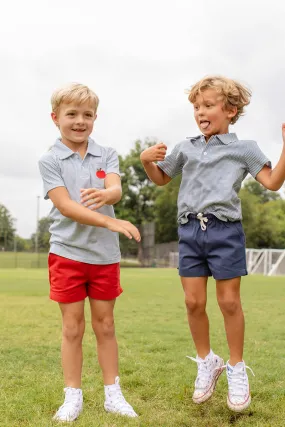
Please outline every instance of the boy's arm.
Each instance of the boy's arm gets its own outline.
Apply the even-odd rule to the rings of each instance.
[[[119,174],[114,173],[108,173],[105,178],[105,189],[98,189],[94,188],[86,189],[81,189],[81,202],[84,206],[88,207],[92,210],[98,209],[104,205],[113,205],[117,203],[121,200],[122,194],[121,182]]]
[[[276,166],[272,170],[269,166],[264,166],[261,170],[256,176],[256,180],[262,184],[266,188],[272,191],[276,191],[280,189],[284,182],[285,178],[285,122],[282,126],[283,148],[280,158]]]
[[[143,151],[140,156],[141,161],[147,174],[151,181],[155,183],[156,185],[161,186],[168,184],[172,178],[170,177],[161,169],[153,162],[158,161],[163,161],[165,158],[167,147],[164,143],[159,143]]]
[[[59,210],[62,215],[71,219],[81,224],[100,227],[106,228],[114,232],[119,232],[130,238],[134,237],[136,241],[140,241],[140,234],[136,227],[127,221],[117,219],[92,211],[76,202],[71,199],[67,190],[65,187],[56,187],[48,192],[48,195],[55,207]]]
[[[81,224],[106,228],[114,232],[118,232],[122,233],[131,239],[133,237],[138,241],[140,241],[140,234],[136,227],[127,221],[117,219],[98,213],[93,212],[89,209],[72,200],[70,197],[65,185],[58,162],[52,152],[48,152],[39,160],[39,167],[44,186],[45,199],[50,198],[54,205],[60,212],[64,216],[69,218]]]

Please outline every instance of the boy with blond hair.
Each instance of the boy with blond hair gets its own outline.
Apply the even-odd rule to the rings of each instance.
[[[285,153],[284,144],[280,159],[273,170],[269,161],[254,141],[241,140],[233,133],[229,133],[229,125],[235,123],[244,112],[244,107],[249,104],[251,93],[246,87],[234,80],[218,76],[209,76],[196,83],[188,92],[188,98],[194,108],[194,117],[202,134],[186,139],[175,146],[171,154],[166,157],[166,145],[159,143],[145,150],[141,155],[141,160],[150,179],[159,186],[166,185],[178,174],[183,174],[178,197],[179,273],[184,291],[189,325],[198,356],[190,359],[197,363],[198,370],[193,397],[193,401],[198,404],[206,401],[211,397],[220,374],[226,368],[228,383],[227,405],[232,411],[242,411],[250,405],[251,397],[245,363],[243,359],[244,333],[244,318],[240,297],[240,288],[241,276],[247,275],[244,232],[241,221],[242,217],[240,200],[238,195],[242,182],[249,173],[267,189],[277,191],[283,184],[285,177]],[[216,290],[218,303],[223,315],[230,356],[225,366],[223,359],[211,350],[209,335],[209,321],[206,313],[207,283],[209,276],[213,276],[216,281]],[[283,143],[285,143],[285,123],[282,127]]]
[[[58,303],[62,314],[62,346],[61,350],[65,389],[65,400],[53,418],[58,421],[69,422],[73,421],[79,416],[83,406],[83,397],[81,387],[82,355],[82,342],[85,326],[84,306],[86,297],[89,298],[93,328],[97,341],[98,360],[103,373],[105,396],[104,406],[106,411],[130,417],[138,416],[124,397],[119,384],[118,367],[118,349],[115,334],[113,313],[116,299],[122,292],[120,284],[120,254],[118,232],[130,238],[140,241],[139,231],[130,222],[116,219],[112,205],[120,201],[122,192],[120,179],[118,157],[114,149],[99,145],[90,138],[96,116],[99,100],[96,94],[86,86],[79,84],[73,84],[55,91],[51,99],[52,109],[51,116],[61,135],[49,151],[42,156],[39,162],[39,166],[43,181],[45,198],[52,200],[53,206],[50,215],[52,219],[49,260],[50,298]]]

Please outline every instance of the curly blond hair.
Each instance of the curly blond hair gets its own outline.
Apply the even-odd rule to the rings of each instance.
[[[88,101],[92,103],[94,107],[95,114],[98,108],[99,100],[98,96],[87,86],[79,83],[72,83],[64,87],[57,89],[52,95],[51,99],[52,111],[57,114],[60,104],[64,102],[68,104],[74,102],[80,104]]]
[[[188,95],[188,99],[191,103],[195,103],[197,95],[204,91],[208,89],[213,89],[217,91],[223,98],[225,104],[225,108],[229,108],[233,106],[237,107],[237,113],[231,120],[231,124],[236,123],[239,118],[244,114],[244,107],[250,103],[251,94],[251,90],[245,86],[235,80],[231,79],[221,76],[206,76],[191,87],[191,89],[185,91]]]

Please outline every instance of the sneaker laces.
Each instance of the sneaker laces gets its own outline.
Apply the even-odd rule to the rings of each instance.
[[[222,369],[224,367],[215,367],[213,370],[209,371],[210,366],[212,362],[212,359],[210,358],[206,360],[201,359],[197,356],[196,358],[189,356],[185,356],[188,358],[198,364],[198,374],[195,382],[195,386],[203,388],[208,385],[209,382],[211,378],[209,374],[214,371]]]
[[[205,223],[209,222],[208,221],[208,218],[207,217],[203,217],[203,214],[202,213],[198,213],[197,215],[197,219],[200,221],[200,225],[202,230],[205,231],[206,229],[207,228]]]
[[[71,388],[72,387],[67,387],[63,389],[65,393],[65,398],[64,402],[60,407],[57,412],[58,417],[59,416],[67,414],[65,413],[69,411],[70,411],[70,415],[77,410],[77,409],[80,405],[81,401],[81,389]]]
[[[253,376],[255,376],[255,375],[252,369],[248,366],[244,364],[244,369],[236,370],[233,368],[232,373],[230,370],[226,369],[227,373],[229,392],[231,394],[238,396],[243,396],[247,393],[248,389],[248,379],[246,373],[246,369],[249,369]],[[227,368],[227,365],[225,365],[221,368]]]

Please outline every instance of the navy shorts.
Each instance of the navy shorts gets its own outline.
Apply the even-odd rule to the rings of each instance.
[[[178,230],[179,238],[179,275],[183,277],[192,277],[213,276],[216,280],[229,279],[242,276],[247,275],[246,262],[245,237],[242,225],[240,221],[232,222],[221,221],[211,214],[204,214],[203,216],[208,218],[208,222],[205,223],[206,227],[205,231],[201,230],[201,225],[195,214],[188,215],[189,221],[185,224],[179,226]]]

